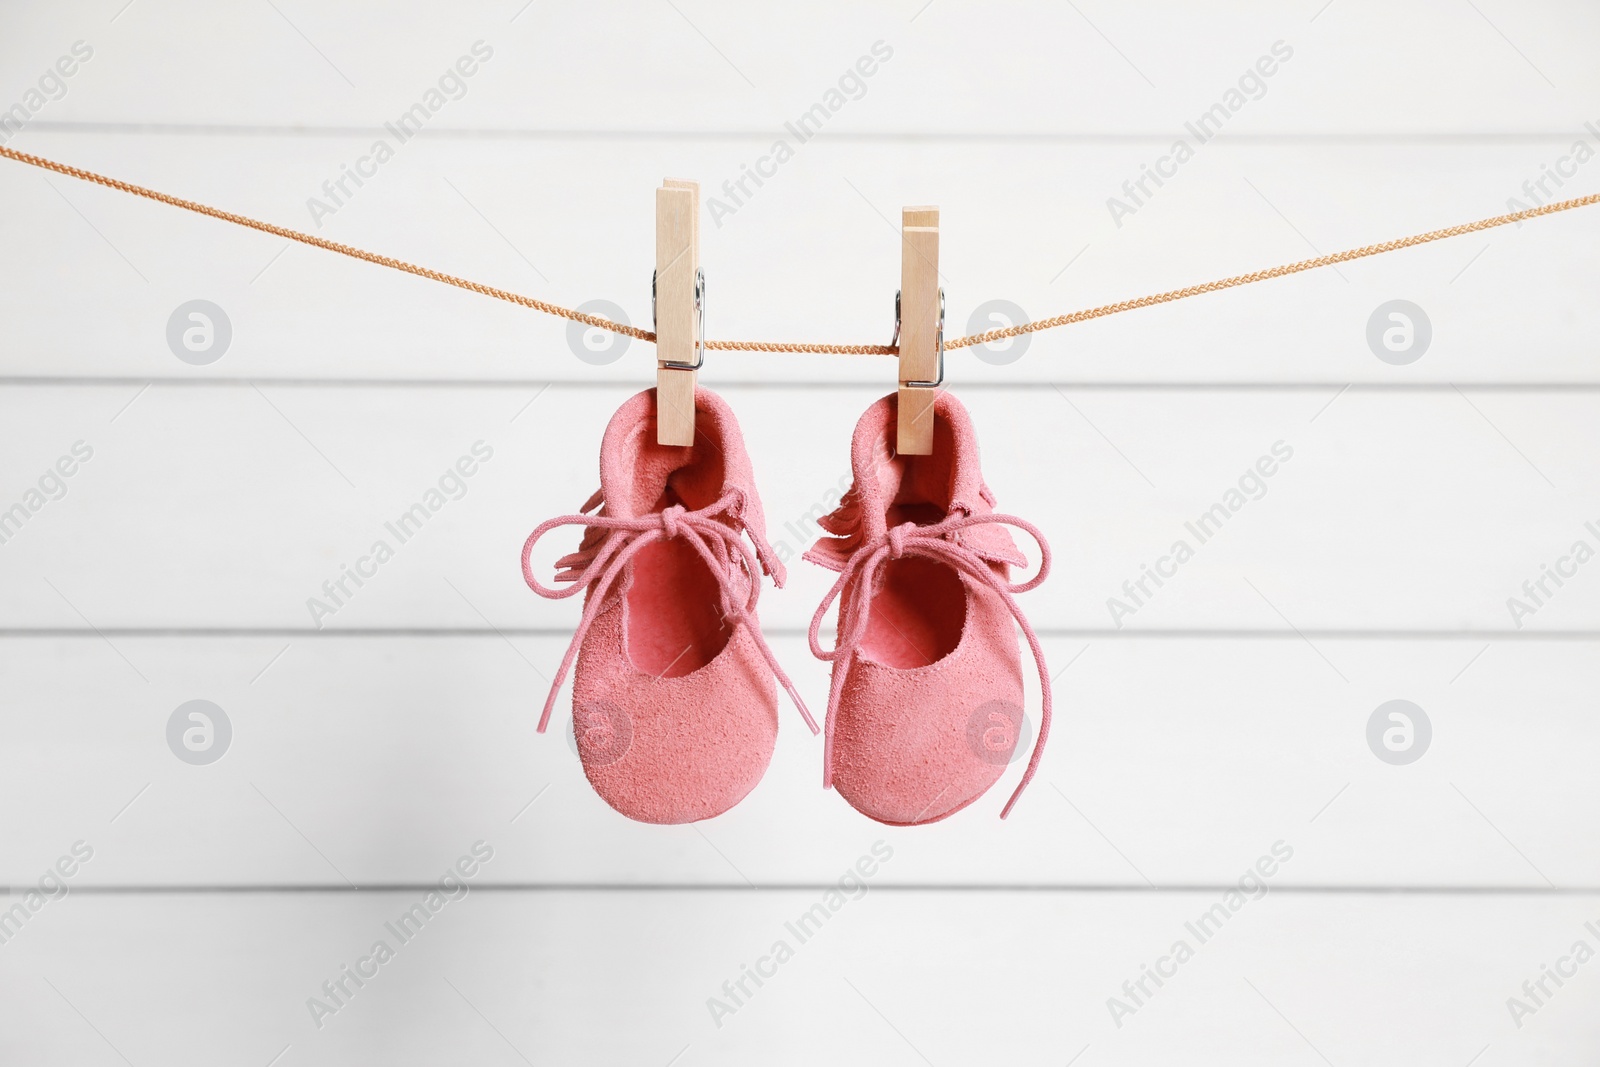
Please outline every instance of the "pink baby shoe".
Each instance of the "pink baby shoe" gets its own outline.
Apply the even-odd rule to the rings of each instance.
[[[1043,701],[1037,739],[1023,778],[1000,814],[1005,818],[1034,774],[1051,724],[1051,685],[1038,640],[1012,595],[1034,589],[1049,575],[1050,551],[1038,529],[1021,519],[993,512],[994,498],[982,481],[977,441],[967,411],[948,391],[936,398],[933,455],[895,456],[897,399],[893,394],[873,403],[859,421],[852,441],[853,488],[820,524],[832,536],[819,539],[804,558],[841,573],[814,616],[809,632],[813,655],[833,663],[825,730],[824,780],[861,813],[891,826],[937,822],[973,802],[996,782],[1012,758],[1021,729],[1024,697],[1017,627],[1026,635],[1039,675]],[[1038,573],[1022,584],[1010,583],[1009,566],[1026,566],[1005,525],[1026,531],[1041,548]],[[821,649],[818,635],[823,616],[838,597],[838,636],[833,651]]]
[[[761,779],[772,756],[777,732],[776,676],[814,733],[817,727],[761,634],[756,614],[762,570],[781,587],[785,572],[766,541],[762,511],[737,420],[722,398],[702,387],[696,391],[696,443],[689,447],[657,445],[654,389],[629,398],[609,421],[601,449],[601,488],[577,514],[551,519],[532,531],[521,552],[524,578],[536,594],[557,600],[587,590],[583,615],[550,689],[538,726],[544,732],[563,680],[576,658],[573,692],[573,726],[585,774],[598,794],[621,814],[642,822],[676,825],[714,817],[736,805]],[[586,527],[579,549],[557,561],[556,581],[572,584],[561,590],[544,587],[531,572],[531,551],[543,534],[564,524]]]

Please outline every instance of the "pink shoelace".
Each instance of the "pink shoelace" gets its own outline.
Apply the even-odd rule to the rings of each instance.
[[[771,670],[786,691],[814,735],[819,729],[752,617],[759,601],[761,566],[773,562],[772,549],[742,523],[743,493],[731,486],[715,503],[693,512],[678,504],[634,520],[589,513],[602,504],[602,493],[598,490],[584,505],[580,513],[553,518],[539,525],[526,539],[521,558],[523,577],[533,592],[548,599],[565,599],[588,587],[594,588],[552,684],[537,729],[545,732],[556,698],[587,632],[632,557],[650,543],[681,537],[696,551],[718,583],[721,612],[738,625],[747,626]],[[544,587],[532,573],[531,554],[536,543],[549,531],[565,525],[584,525],[587,534],[579,550],[557,560],[555,581],[573,583],[566,589]],[[754,552],[740,537],[742,531],[757,545]],[[602,537],[592,541],[597,531],[607,531]]]
[[[825,720],[824,761],[824,788],[831,788],[832,757],[836,714],[848,670],[857,656],[870,619],[872,598],[881,582],[881,569],[889,562],[911,554],[943,562],[992,589],[1004,601],[1026,638],[1039,674],[1042,701],[1040,726],[1029,761],[1021,780],[1000,814],[1005,819],[1036,772],[1050,727],[1052,710],[1051,682],[1037,636],[1012,595],[1032,590],[1047,578],[1052,560],[1048,545],[1038,528],[1020,518],[1000,514],[957,514],[925,527],[908,522],[888,529],[883,537],[861,545],[851,556],[840,575],[816,611],[809,630],[809,645],[814,656],[834,663]],[[1037,573],[1018,585],[1004,579],[972,549],[948,537],[964,528],[987,523],[1010,525],[1029,534],[1040,548],[1041,560]],[[840,625],[833,651],[820,647],[819,630],[829,606],[842,595]]]

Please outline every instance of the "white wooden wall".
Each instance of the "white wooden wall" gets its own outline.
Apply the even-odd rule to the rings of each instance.
[[[1600,963],[1570,960],[1576,941],[1600,950],[1600,563],[1587,564],[1519,627],[1505,602],[1600,524],[1600,213],[1580,212],[1037,336],[1008,366],[953,352],[948,377],[977,420],[990,486],[1053,540],[1057,574],[1024,602],[1044,638],[1061,709],[1038,780],[1007,824],[994,817],[1020,765],[979,805],[933,828],[884,829],[820,790],[819,744],[786,715],[771,771],[744,805],[705,825],[661,829],[623,821],[591,793],[563,736],[532,727],[577,608],[535,599],[516,570],[526,531],[592,492],[605,419],[653,376],[646,344],[601,368],[575,358],[562,322],[6,162],[0,182],[0,510],[81,441],[94,453],[0,550],[0,874],[14,906],[62,856],[69,886],[0,946],[0,1062],[9,1064],[866,1063],[1588,1064],[1600,1048]],[[0,109],[82,40],[94,53],[8,145],[291,226],[313,228],[306,203],[479,40],[494,50],[466,88],[316,232],[566,305],[609,299],[648,324],[653,192],[663,176],[697,177],[713,196],[880,40],[894,54],[751,200],[703,231],[711,336],[863,343],[888,340],[900,205],[940,204],[952,335],[985,300],[1009,298],[1035,318],[1498,213],[1581,139],[1600,149],[1600,9],[1576,0],[1184,4],[828,3],[788,9],[717,2],[392,4],[101,0],[0,10]],[[846,474],[849,428],[894,377],[887,359],[711,354],[704,377],[740,414],[777,541],[798,556],[825,494]],[[304,603],[479,440],[493,460],[319,632]],[[1105,603],[1280,440],[1294,457],[1145,608],[1116,628]],[[306,1004],[479,840],[494,848],[458,899],[318,1028]],[[1280,40],[1294,50],[1265,88],[1120,227],[1105,203]],[[1109,1006],[1248,870],[1280,842],[1294,858],[1131,1015]],[[801,563],[761,607],[776,650],[816,708],[827,688],[802,632],[828,577]],[[192,698],[225,708],[234,737],[220,762],[191,767],[167,748],[167,718]],[[1394,767],[1367,748],[1367,718],[1391,698],[1425,708],[1434,737],[1418,762]],[[225,309],[234,337],[212,365],[179,362],[164,336],[173,309],[198,297]],[[1425,308],[1434,340],[1414,364],[1380,362],[1364,338],[1373,309],[1396,298]],[[878,843],[893,854],[805,945],[785,930]],[[784,938],[797,950],[735,1013],[715,1019],[707,1004]],[[1577,971],[1534,1002],[1523,989],[1548,967]],[[1557,195],[1600,189],[1592,160]]]

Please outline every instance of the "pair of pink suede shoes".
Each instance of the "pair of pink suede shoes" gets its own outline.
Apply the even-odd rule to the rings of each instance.
[[[533,531],[522,550],[523,577],[538,595],[559,599],[587,589],[583,615],[545,703],[537,729],[545,731],[561,684],[576,658],[572,720],[580,758],[592,787],[619,813],[639,821],[671,825],[715,817],[738,803],[761,779],[773,754],[777,730],[776,678],[815,734],[817,726],[760,632],[756,613],[762,571],[782,587],[785,571],[767,543],[761,505],[738,424],[724,400],[703,387],[696,392],[697,442],[692,448],[656,445],[654,390],[635,395],[612,417],[601,448],[601,488],[578,514],[551,519]],[[983,796],[1011,761],[1022,727],[1023,687],[1017,627],[1025,634],[1040,676],[1042,707],[1037,740],[1021,781],[1001,814],[1005,817],[1035,772],[1050,726],[1051,687],[1038,641],[1012,595],[1035,588],[1049,574],[1049,548],[1032,524],[993,511],[994,499],[981,478],[976,438],[966,410],[947,392],[936,400],[934,450],[931,456],[895,456],[896,397],[879,399],[860,419],[852,443],[853,488],[820,524],[826,532],[804,558],[840,573],[809,627],[812,652],[832,664],[824,753],[824,780],[860,812],[885,824],[910,825],[939,821]],[[586,527],[579,549],[557,561],[559,589],[546,588],[532,574],[531,551],[545,533],[566,524]],[[1025,530],[1040,546],[1038,573],[1019,585],[1009,581],[1009,567],[1027,565],[1004,526]],[[840,602],[835,648],[823,650],[817,632],[833,600]]]

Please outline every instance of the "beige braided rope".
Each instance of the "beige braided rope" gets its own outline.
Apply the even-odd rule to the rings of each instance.
[[[1600,194],[1593,194],[1458,225],[1205,283],[946,341],[946,350],[969,347],[1279,277],[1600,203]],[[294,241],[428,279],[636,339],[654,342],[655,333],[564,307],[209,206],[36,156],[0,146],[0,158],[6,158]],[[739,341],[705,341],[707,350],[777,353],[867,355],[897,355],[898,347],[885,345],[840,345]]]
[[[704,347],[709,350],[744,351],[771,353],[832,354],[855,355],[898,355],[898,347],[883,345],[835,345],[783,342],[733,341],[706,341]]]
[[[403,261],[176,197],[140,186],[0,146],[0,156],[62,174],[308,245],[394,269],[543,312],[642,340],[654,341],[654,333],[644,330],[440,272]]]
[[[1514,223],[1527,219],[1600,203],[1600,193],[1552,203],[1503,215],[1349,250],[1162,293],[1129,300],[1006,328],[1000,328],[946,342],[945,349],[957,349],[1094,319],[1116,313],[1155,305],[1376,255],[1387,252]]]

